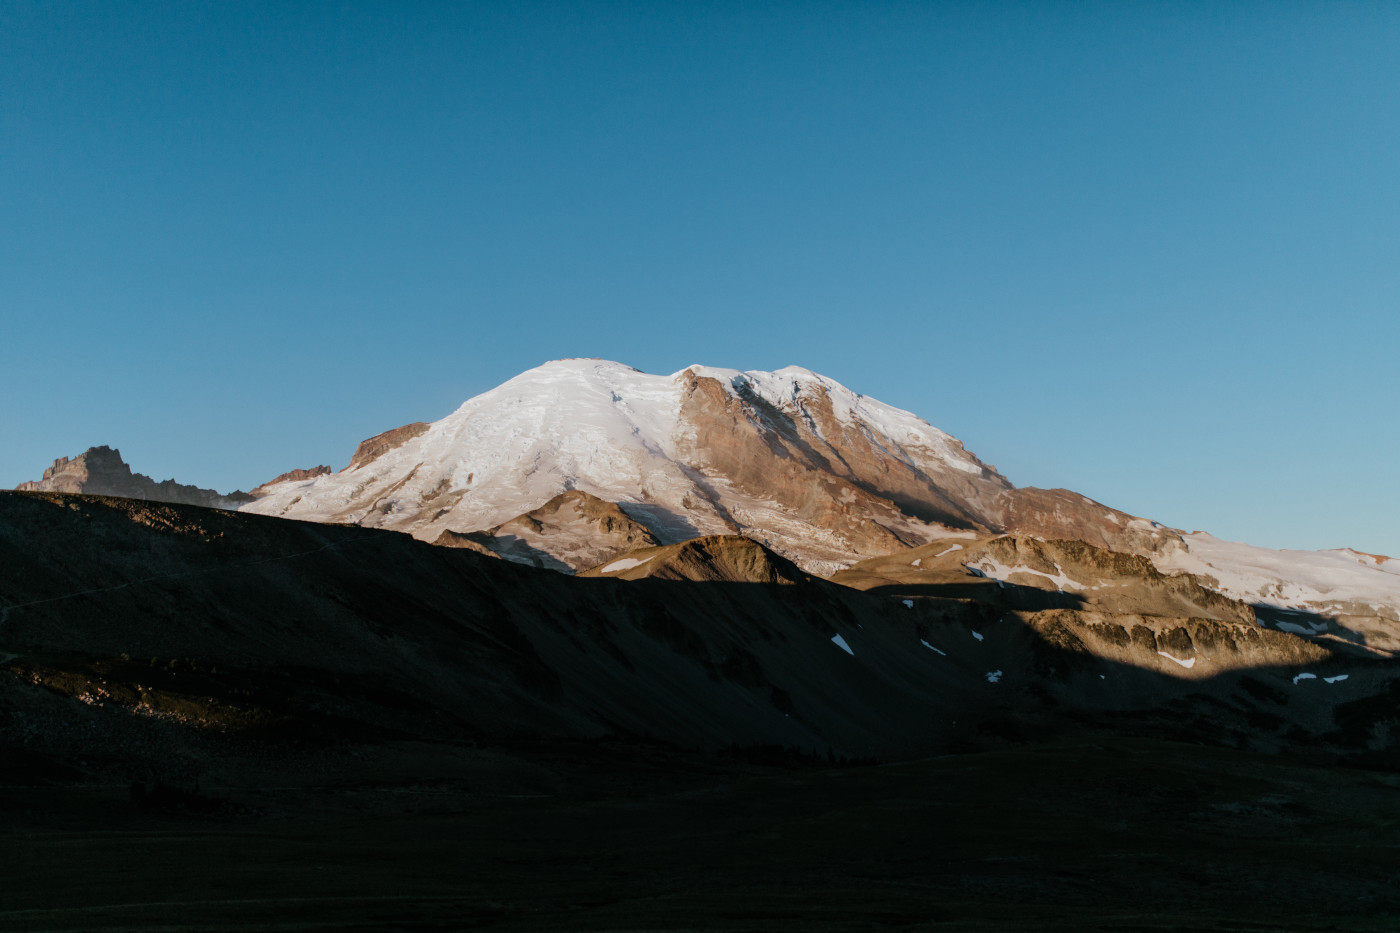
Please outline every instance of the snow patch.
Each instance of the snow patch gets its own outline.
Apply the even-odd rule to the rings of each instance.
[[[1292,683],[1296,685],[1303,680],[1318,679],[1316,674],[1304,672],[1297,675],[1292,679]]]
[[[1163,651],[1158,651],[1158,654],[1174,662],[1184,668],[1189,669],[1193,667],[1197,659],[1194,657],[1183,660]]]
[[[984,636],[980,632],[973,630],[971,633],[976,640],[980,642],[984,641]]]
[[[987,672],[985,676],[988,682],[994,684],[999,682],[1003,675],[1003,670],[997,670],[995,671]]]
[[[959,544],[955,544],[933,556],[937,558],[945,555],[963,549],[963,546]]]
[[[839,634],[832,637],[831,641],[850,655],[854,657],[854,652],[843,637]]]
[[[1077,590],[1082,590],[1084,585],[1068,577],[1059,566],[1055,564],[1056,575],[1052,575],[1023,565],[1011,566],[1002,565],[987,557],[975,568],[970,566],[966,568],[981,576],[985,576],[1003,583],[1010,582],[1010,578],[1017,574],[1023,574],[1041,577],[1054,584],[1061,593],[1068,587]]]
[[[623,558],[615,561],[602,568],[599,572],[604,573],[612,573],[624,571],[644,564],[653,558],[652,557],[642,558],[643,559]]]
[[[918,568],[920,566],[922,558],[918,558],[911,562],[911,566]]]
[[[1345,674],[1324,678],[1324,682],[1331,684],[1346,680],[1350,677],[1346,674]]]
[[[921,643],[927,648],[936,652],[941,655],[946,656],[946,652],[943,651],[932,645],[925,640],[921,639]]]
[[[912,599],[903,599],[902,602],[905,607],[911,609],[914,607],[914,603]]]

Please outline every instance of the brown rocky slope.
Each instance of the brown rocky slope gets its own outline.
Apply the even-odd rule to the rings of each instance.
[[[1011,608],[1081,608],[1110,613],[1205,618],[1253,624],[1257,618],[1251,606],[1209,590],[1190,574],[1164,575],[1145,557],[1117,552],[1071,540],[1043,540],[1018,534],[987,538],[948,540],[862,562],[831,576],[832,582],[893,595],[921,594],[970,599]]]
[[[464,533],[444,531],[433,543],[443,546],[462,547],[474,544],[502,557],[523,564],[569,573],[588,568],[633,550],[658,544],[657,540],[645,526],[634,520],[614,503],[606,502],[581,490],[570,490],[555,497],[538,508],[489,529]]]

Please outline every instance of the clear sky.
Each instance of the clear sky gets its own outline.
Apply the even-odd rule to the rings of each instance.
[[[1276,547],[1341,547],[1400,554],[1400,3],[679,3],[6,3],[0,21],[0,488],[37,478],[53,458],[109,443],[139,472],[228,491],[320,462],[343,468],[359,439],[406,422],[441,418],[466,399],[550,358],[599,355],[662,374],[696,363],[756,370],[799,364],[929,419],[1020,485],[1063,486],[1167,524]]]

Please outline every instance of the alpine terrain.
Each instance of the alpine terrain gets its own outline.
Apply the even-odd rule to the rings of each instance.
[[[134,475],[114,449],[94,448],[0,498],[0,866],[0,930],[341,929],[661,930],[1394,929],[1400,854],[1388,834],[1400,821],[1400,561],[1354,551],[1280,552],[1176,530],[1065,490],[1020,489],[933,425],[801,368],[752,373],[695,366],[662,377],[601,360],[562,360],[528,371],[435,422],[415,422],[362,441],[344,469],[302,468],[230,497]]]
[[[717,534],[745,534],[814,574],[827,575],[860,561],[939,541],[968,541],[999,533],[1068,541],[1147,559],[1159,573],[1190,572],[1201,586],[1261,608],[1268,623],[1299,634],[1350,638],[1387,653],[1400,649],[1400,560],[1350,551],[1274,551],[1186,532],[1117,510],[1068,490],[1019,488],[930,423],[799,367],[752,373],[693,365],[670,376],[647,375],[617,362],[563,359],[545,364],[471,400],[441,421],[406,425],[362,442],[345,470],[264,483],[243,511],[291,518],[389,528],[445,544],[466,536],[509,559],[564,570],[582,571],[643,546]]]

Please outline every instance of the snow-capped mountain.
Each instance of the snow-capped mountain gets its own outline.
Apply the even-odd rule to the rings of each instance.
[[[342,522],[399,530],[430,541],[487,550],[510,560],[568,571],[584,571],[635,550],[716,534],[746,534],[818,576],[946,538],[966,542],[1008,532],[1048,541],[1081,541],[1095,548],[1148,558],[1160,573],[1189,572],[1206,587],[1255,607],[1265,624],[1310,637],[1338,638],[1385,652],[1400,651],[1400,562],[1354,551],[1279,551],[1222,541],[1202,532],[1187,533],[1116,510],[1069,490],[1019,488],[930,423],[800,367],[757,373],[693,365],[669,376],[650,375],[616,362],[573,359],[549,362],[470,400],[439,422],[408,424],[363,441],[344,470],[293,470],[254,490],[243,511],[321,522]],[[113,486],[105,477],[131,474],[113,451],[105,468],[102,447],[72,461],[62,460],[27,488],[187,501],[175,483]],[[202,489],[219,501],[197,500],[229,509],[239,502]]]
[[[746,533],[817,570],[994,525],[998,499],[1011,483],[963,448],[960,442],[909,413],[867,398],[808,370],[792,367],[769,374],[692,366],[666,377],[645,374],[623,364],[597,360],[561,360],[538,367],[468,401],[445,419],[390,431],[361,445],[350,465],[339,473],[268,485],[246,510],[271,515],[392,528],[435,540],[443,531],[466,532],[499,526],[574,488],[620,506],[664,543],[721,533]]]

